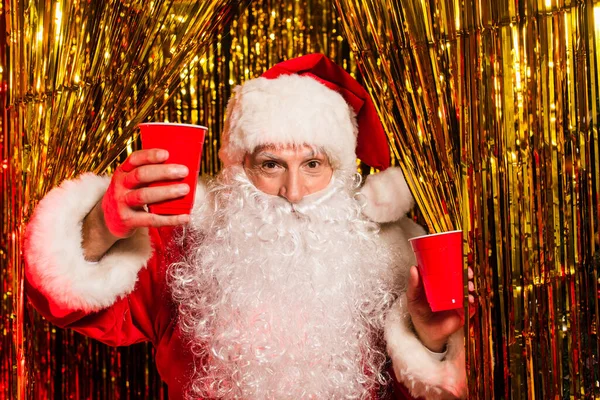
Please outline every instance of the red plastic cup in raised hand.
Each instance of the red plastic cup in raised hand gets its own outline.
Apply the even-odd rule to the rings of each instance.
[[[416,237],[409,240],[416,257],[420,274],[423,280],[427,299],[433,312],[462,308],[463,304],[463,254],[462,231],[452,231],[443,233]]]
[[[170,123],[143,123],[139,125],[141,135],[143,149],[163,149],[168,151],[169,157],[164,163],[169,164],[181,164],[187,166],[189,170],[188,176],[183,179],[153,183],[149,186],[161,186],[179,183],[187,183],[191,189],[188,194],[180,198],[152,204],[148,207],[152,213],[167,215],[189,214],[193,206],[204,140],[207,128],[203,126],[186,124]]]

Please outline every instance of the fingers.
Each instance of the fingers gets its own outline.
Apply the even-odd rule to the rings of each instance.
[[[109,231],[116,237],[123,238],[131,236],[138,228],[147,227],[176,226],[188,224],[190,220],[190,216],[186,214],[176,215],[161,215],[147,212],[141,207],[137,207],[126,206],[118,209],[112,208],[104,212],[106,224]]]
[[[432,313],[425,292],[424,284],[417,266],[412,266],[410,270],[409,277],[408,287],[406,295],[407,296],[408,308],[411,315],[417,314],[422,316],[426,316]]]
[[[470,304],[474,304],[475,303],[475,299],[473,294],[471,293],[475,293],[475,286],[473,281],[474,275],[473,271],[471,267],[469,267],[468,270],[468,279],[469,277],[468,286],[468,293],[469,291],[468,299]]]
[[[125,161],[119,168],[124,172],[131,172],[135,168],[143,165],[152,164],[156,164],[164,162],[168,159],[169,155],[166,150],[158,149],[147,149],[133,152]]]
[[[474,292],[475,294],[475,286],[473,281],[474,277],[474,273],[472,268],[470,266],[468,269],[468,289],[469,293],[468,298],[469,306],[469,318],[472,318],[475,314],[477,309],[475,299]]]
[[[184,196],[191,190],[188,184],[175,184],[173,185],[150,187],[146,187],[130,191],[125,194],[125,204],[132,208],[138,208],[147,205]]]
[[[123,238],[131,236],[138,228],[143,227],[176,226],[188,223],[189,219],[188,215],[172,216],[154,215],[143,210],[143,206],[181,197],[189,193],[191,189],[188,184],[171,184],[149,187],[150,183],[162,181],[170,181],[186,177],[189,173],[188,168],[182,165],[170,164],[161,164],[168,160],[169,155],[166,150],[158,149],[150,149],[137,151],[131,154],[123,164],[118,167],[103,198],[102,207],[105,217],[105,223],[109,231],[115,236]]]
[[[473,269],[470,267],[468,269],[468,280],[469,278],[468,284],[469,298],[469,302],[473,302],[470,299],[474,297],[470,294],[475,292],[475,286],[473,281],[474,277]]]
[[[139,212],[137,218],[138,222],[140,226],[151,227],[176,226],[186,224],[190,221],[190,216],[186,214],[176,215],[160,215],[151,213]]]
[[[407,294],[407,298],[409,302],[418,299],[419,295],[418,290],[419,292],[420,278],[418,270],[416,266],[412,266],[409,272],[409,276]]]
[[[160,164],[158,165],[144,165],[139,167],[135,167],[131,172],[127,173],[123,179],[123,186],[129,189],[135,189],[157,181],[166,181],[180,179],[185,177],[190,173],[187,167],[183,165],[173,164]]]
[[[117,232],[121,234],[123,237],[128,236],[139,228],[150,227],[173,226],[183,225],[189,223],[190,219],[190,216],[186,214],[174,215],[161,215],[147,212],[140,207],[132,207],[128,208],[123,208],[117,212],[116,210],[111,214],[114,214],[113,218],[114,222],[112,225],[117,228]]]

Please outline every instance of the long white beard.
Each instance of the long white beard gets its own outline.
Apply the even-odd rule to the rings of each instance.
[[[190,233],[191,250],[185,260],[171,266],[169,273],[172,292],[179,309],[179,326],[189,338],[195,358],[195,372],[188,393],[191,398],[242,399],[301,399],[368,398],[384,379],[381,373],[386,357],[382,347],[382,334],[384,315],[395,296],[390,277],[390,252],[378,239],[377,226],[364,218],[354,195],[353,183],[336,179],[323,191],[294,206],[282,199],[264,194],[254,187],[239,167],[224,171],[212,185],[204,204],[193,216],[194,231]]]

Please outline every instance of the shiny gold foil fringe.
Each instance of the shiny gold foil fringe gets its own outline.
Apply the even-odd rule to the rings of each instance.
[[[13,129],[15,106],[4,111],[1,128],[2,236],[1,259],[2,328],[0,376],[0,398],[90,397],[99,398],[156,398],[165,396],[147,346],[113,350],[73,333],[48,326],[29,309],[23,311],[21,253],[22,223],[39,197],[55,183],[84,169],[107,170],[109,161],[125,147],[135,148],[130,122],[144,113],[157,120],[203,123],[212,131],[203,161],[203,172],[213,174],[219,167],[216,154],[224,107],[232,85],[254,76],[279,60],[312,51],[321,51],[353,70],[353,60],[344,37],[348,37],[375,99],[418,202],[432,231],[465,226],[466,262],[475,267],[480,309],[467,327],[470,398],[598,398],[598,225],[599,221],[598,54],[600,12],[594,2],[402,2],[338,2],[339,18],[329,2],[295,1],[275,2],[255,1],[229,23],[214,29],[222,34],[213,46],[178,65],[184,83],[154,93],[173,102],[158,112],[157,97],[141,108],[140,94],[159,79],[157,69],[169,60],[170,47],[164,46],[156,54],[156,64],[127,99],[113,131],[97,135],[98,147],[74,145],[55,154],[49,140],[65,141],[64,131],[39,132]],[[17,45],[17,38],[9,35],[0,47],[0,98],[5,99],[15,65],[6,51]],[[3,1],[1,24],[17,3]],[[35,180],[22,186],[24,173],[34,170]],[[408,151],[425,160],[407,162]],[[431,178],[440,188],[424,189],[418,184],[431,185]],[[343,17],[347,33],[340,32],[339,17]],[[28,316],[26,321],[17,321],[18,314]],[[22,134],[40,137],[24,140]],[[9,25],[2,33],[15,31]]]
[[[370,87],[417,202],[433,232],[464,228],[465,264],[474,268],[478,300],[477,314],[465,325],[470,399],[506,398],[523,399],[574,398],[600,398],[598,322],[598,275],[600,242],[600,164],[599,129],[600,5],[597,1],[415,1],[336,0],[350,45]]]

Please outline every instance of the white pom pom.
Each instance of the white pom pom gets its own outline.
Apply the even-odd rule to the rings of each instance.
[[[383,223],[396,221],[405,216],[407,212],[411,210],[414,204],[414,200],[402,172],[400,168],[396,167],[392,167],[380,173],[368,176],[364,185],[361,190],[366,199],[366,204],[362,213],[374,222]]]

